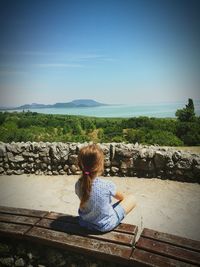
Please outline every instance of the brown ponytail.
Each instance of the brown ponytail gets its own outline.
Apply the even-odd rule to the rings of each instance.
[[[85,203],[89,198],[92,186],[93,180],[97,175],[101,175],[104,169],[104,156],[103,152],[98,145],[94,144],[83,147],[79,152],[78,159],[80,169],[82,170],[82,175],[80,180],[81,182],[81,186],[82,196],[80,206],[82,209]]]

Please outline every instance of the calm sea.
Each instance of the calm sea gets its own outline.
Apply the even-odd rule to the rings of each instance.
[[[172,103],[164,103],[154,104],[132,105],[113,105],[96,107],[66,108],[53,108],[33,109],[29,109],[30,111],[47,114],[58,114],[79,115],[89,116],[102,117],[136,117],[140,116],[159,117],[161,118],[168,117],[174,118],[176,110],[185,107],[185,103],[181,102],[176,102]],[[200,116],[200,101],[195,101],[195,109],[196,115]],[[10,110],[10,112],[16,111],[21,112],[21,110]]]

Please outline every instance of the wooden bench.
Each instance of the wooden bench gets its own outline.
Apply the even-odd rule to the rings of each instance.
[[[160,267],[171,266],[200,266],[200,242],[174,235],[159,232],[145,228],[136,243],[137,226],[122,223],[112,231],[107,233],[103,233],[87,231],[79,226],[77,217],[60,213],[44,211],[5,207],[0,206],[0,235],[5,236],[19,238],[38,243],[44,244],[58,248],[62,248],[79,253],[90,255],[97,258],[117,263],[122,265],[137,266],[156,266]]]
[[[86,254],[101,259],[118,263],[125,265],[129,264],[137,231],[138,230],[137,226],[122,223],[113,231],[107,233],[103,233],[87,231],[79,226],[78,221],[78,217],[76,217],[60,213],[35,210],[23,209],[0,206],[0,235],[19,238],[52,246],[59,248],[63,248],[72,251]]]
[[[139,239],[136,244],[135,248],[131,257],[137,266],[158,266],[162,267],[173,266],[200,266],[200,242],[175,235],[160,232],[150,229],[144,228]]]

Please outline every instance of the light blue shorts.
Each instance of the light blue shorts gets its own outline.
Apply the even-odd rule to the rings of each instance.
[[[126,215],[124,208],[120,205],[120,202],[116,202],[118,203],[113,204],[113,207],[115,211],[118,218],[117,223],[116,221],[116,226],[123,220]]]

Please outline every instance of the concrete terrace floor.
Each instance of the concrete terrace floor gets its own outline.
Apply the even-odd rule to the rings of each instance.
[[[145,227],[164,232],[170,233],[197,240],[200,240],[200,229],[199,225],[200,219],[200,184],[194,183],[188,183],[157,179],[133,178],[107,177],[103,179],[109,179],[116,183],[118,189],[125,193],[130,193],[134,194],[137,202],[137,207],[131,213],[127,215],[123,222],[138,225],[140,234],[141,229]],[[46,176],[42,175],[38,176],[34,175],[12,175],[10,176],[0,176],[0,205],[14,207],[53,211],[65,213],[73,215],[77,215],[79,201],[74,192],[74,186],[79,176]]]

